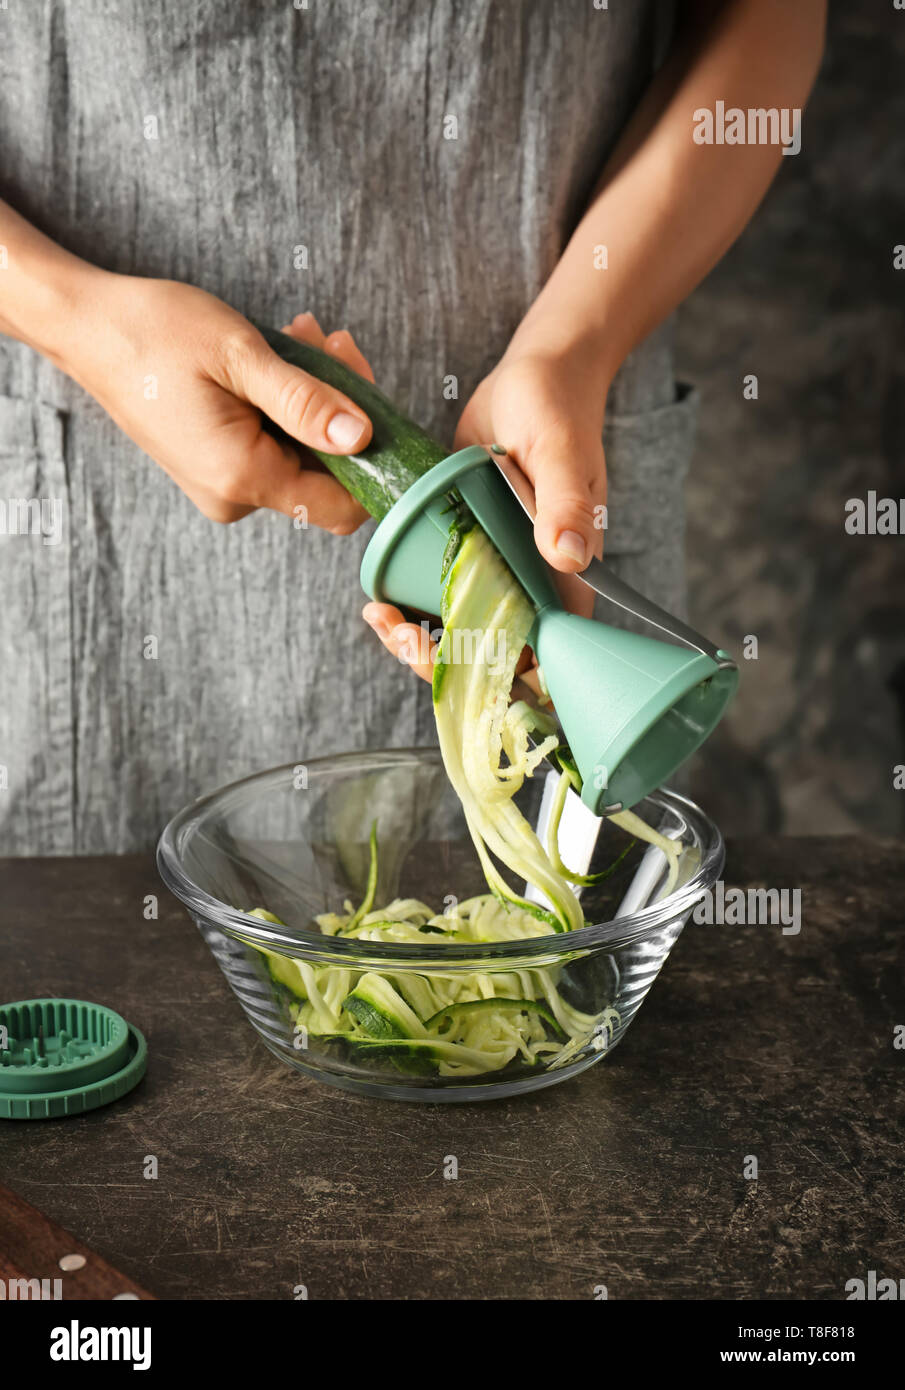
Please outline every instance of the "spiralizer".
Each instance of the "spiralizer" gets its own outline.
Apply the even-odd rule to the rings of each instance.
[[[439,462],[410,486],[379,524],[363,557],[360,579],[369,597],[433,613],[440,612],[442,562],[451,527],[450,492],[459,494],[530,597],[538,611],[529,639],[582,781],[582,801],[598,816],[632,806],[665,781],[703,743],[720,719],[737,687],[738,670],[730,655],[617,579],[602,561],[594,560],[579,577],[612,604],[645,621],[652,632],[643,635],[569,613],[562,604],[551,571],[535,546],[533,531],[533,492],[527,479],[499,446],[471,446]]]

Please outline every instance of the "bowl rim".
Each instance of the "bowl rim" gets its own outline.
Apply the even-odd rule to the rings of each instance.
[[[725,845],[719,828],[691,799],[661,787],[646,797],[679,814],[692,826],[701,846],[701,864],[688,881],[662,901],[625,916],[571,931],[509,941],[474,943],[388,943],[324,936],[320,931],[268,923],[219,900],[195,884],[183,869],[180,844],[190,827],[219,803],[228,803],[254,784],[292,774],[302,764],[310,775],[334,771],[346,765],[377,768],[412,760],[443,766],[438,746],[351,751],[278,765],[235,780],[185,805],[166,825],[157,844],[157,867],[165,886],[196,916],[200,916],[227,934],[248,944],[286,954],[344,962],[366,960],[385,966],[388,961],[412,966],[419,962],[434,967],[442,961],[451,966],[489,959],[504,959],[512,969],[518,960],[563,954],[604,947],[610,950],[648,935],[688,913],[716,882],[725,862]]]

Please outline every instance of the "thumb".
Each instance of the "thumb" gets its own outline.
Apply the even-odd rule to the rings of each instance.
[[[554,568],[565,573],[573,573],[583,570],[600,547],[601,535],[596,526],[597,508],[605,496],[605,467],[601,443],[596,441],[586,442],[571,441],[543,449],[543,458],[532,457],[531,474],[535,489],[536,503],[535,540],[539,550]]]
[[[372,435],[372,426],[366,414],[347,396],[300,369],[286,362],[268,347],[262,337],[259,348],[254,345],[238,356],[230,366],[231,386],[236,393],[256,406],[290,436],[310,448],[333,454],[353,454],[366,446]]]

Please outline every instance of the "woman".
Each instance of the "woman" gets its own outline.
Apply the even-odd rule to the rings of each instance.
[[[608,502],[607,553],[622,574],[668,608],[683,607],[681,489],[691,443],[694,398],[675,388],[666,319],[744,227],[783,157],[777,143],[699,143],[694,113],[715,107],[800,109],[816,74],[822,44],[824,0],[703,0],[677,5],[677,24],[656,0],[383,4],[370,0],[132,5],[80,0],[0,14],[0,194],[0,499],[61,504],[61,534],[21,534],[36,509],[9,507],[0,546],[0,811],[3,853],[90,853],[147,847],[179,804],[235,775],[344,748],[430,742],[431,700],[359,627],[360,508],[304,452],[305,445],[344,453],[364,445],[371,429],[358,407],[278,360],[243,316],[279,323],[367,372],[367,362],[348,331],[323,336],[319,324],[353,326],[387,394],[449,445],[500,440],[536,483],[538,546],[559,571],[578,572],[602,539],[600,506]],[[425,665],[399,612],[369,604],[365,614],[388,648]],[[300,447],[279,444],[260,424],[271,416]]]

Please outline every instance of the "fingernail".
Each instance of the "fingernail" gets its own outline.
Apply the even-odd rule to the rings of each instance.
[[[388,635],[390,630],[389,626],[383,618],[378,612],[370,612],[367,606],[363,611],[363,615],[364,619],[372,629],[379,637],[384,638]]]
[[[573,531],[564,531],[559,534],[556,544],[556,548],[559,553],[582,564],[586,564],[587,552],[585,540],[581,535]]]
[[[348,451],[356,446],[363,433],[363,423],[361,419],[347,412],[340,412],[333,416],[327,427],[326,433],[328,440],[338,448]]]

